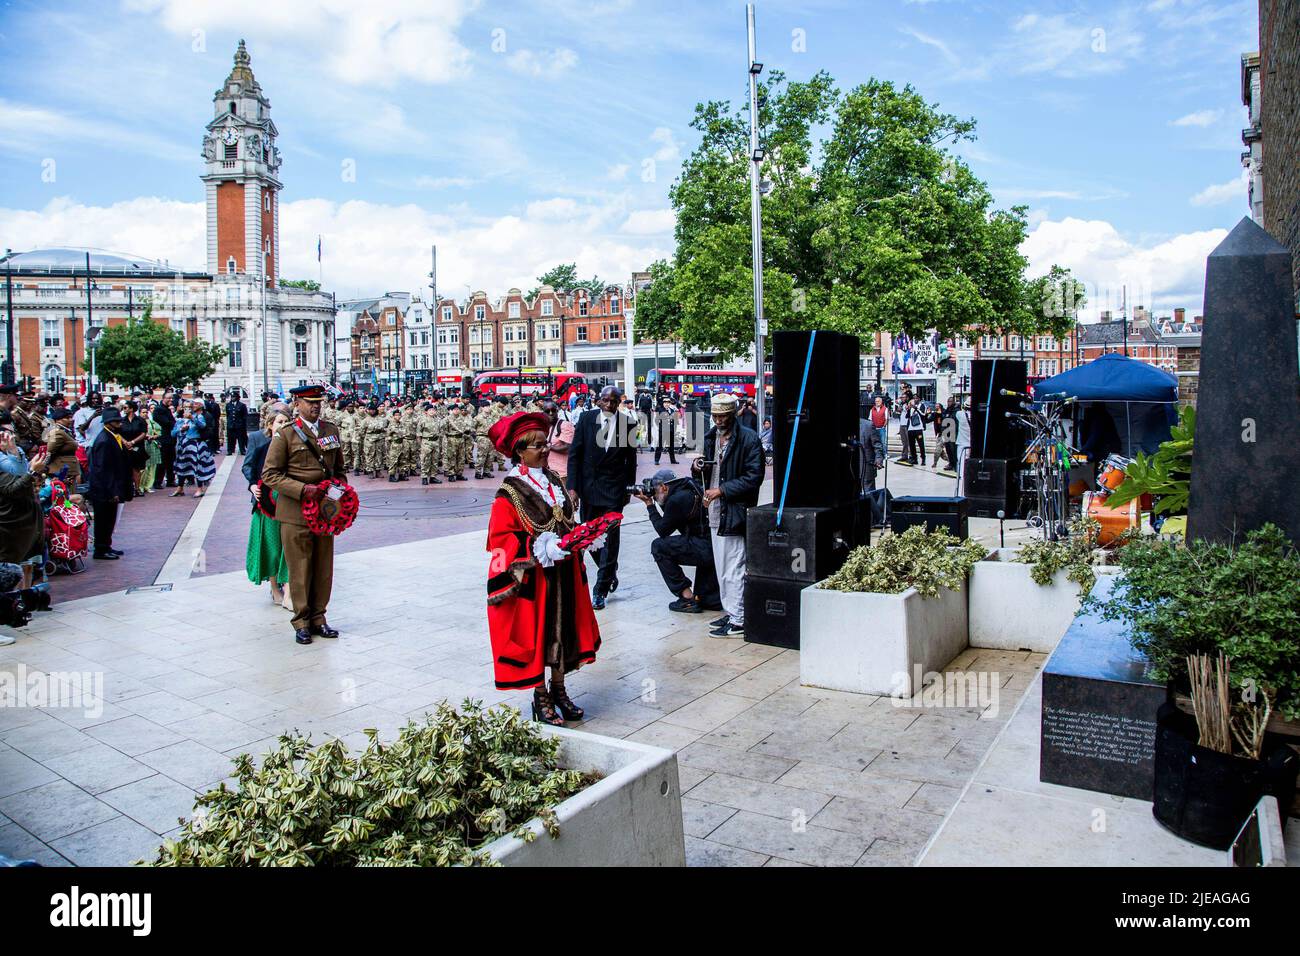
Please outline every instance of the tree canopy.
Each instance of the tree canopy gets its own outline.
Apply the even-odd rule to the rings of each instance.
[[[537,278],[538,285],[528,293],[527,299],[534,299],[542,286],[550,286],[557,292],[572,292],[578,289],[585,289],[593,296],[599,295],[604,289],[607,283],[595,276],[585,280],[578,277],[576,263],[568,263],[555,266]]]
[[[292,280],[285,280],[281,279],[279,285],[284,288],[291,288],[300,289],[311,292],[318,292],[322,288],[319,281],[306,279]]]
[[[212,373],[228,352],[225,348],[198,340],[187,341],[184,335],[153,319],[149,306],[140,320],[132,323],[105,328],[97,338],[95,354],[95,369],[99,379],[146,391],[169,386],[183,387],[195,384]],[[84,370],[90,371],[91,364],[89,357],[81,363]]]
[[[824,71],[805,82],[790,82],[776,70],[761,84],[760,103],[764,312],[771,328],[820,328],[867,336],[874,331],[920,333],[933,328],[946,338],[972,329],[1025,334],[1068,331],[1082,299],[1068,272],[1055,266],[1049,276],[1026,282],[1027,259],[1018,250],[1027,232],[1026,208],[996,209],[989,189],[950,148],[974,137],[975,121],[940,112],[911,87],[873,79],[843,94]],[[751,270],[748,105],[738,111],[725,101],[697,104],[692,125],[702,136],[669,193],[677,218],[675,259],[653,263],[651,287],[638,295],[638,323],[647,335],[675,335],[688,346],[715,350],[730,358],[747,352],[753,336],[753,279]]]

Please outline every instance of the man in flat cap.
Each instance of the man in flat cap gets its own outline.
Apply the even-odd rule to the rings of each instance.
[[[337,638],[340,632],[328,626],[325,616],[332,588],[334,543],[333,535],[316,535],[309,530],[302,514],[303,501],[319,502],[326,492],[320,485],[330,479],[346,480],[338,427],[320,418],[324,387],[311,385],[290,389],[296,418],[272,437],[261,476],[264,485],[277,492],[276,519],[280,522],[281,540],[290,576],[289,589],[294,611],[295,642],[310,645],[314,637]]]

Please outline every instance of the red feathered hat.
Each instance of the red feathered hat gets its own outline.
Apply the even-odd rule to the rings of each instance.
[[[521,435],[531,431],[539,431],[546,435],[550,432],[551,422],[547,415],[539,412],[521,412],[501,419],[491,426],[488,433],[489,439],[500,453],[507,457],[512,456],[514,444]]]

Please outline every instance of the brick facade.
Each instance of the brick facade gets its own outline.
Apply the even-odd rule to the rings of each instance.
[[[216,187],[217,203],[217,273],[226,273],[228,260],[234,257],[237,273],[247,272],[245,261],[245,207],[244,184],[237,182],[222,182]]]
[[[1300,162],[1296,162],[1300,154],[1300,0],[1261,0],[1259,9],[1262,158],[1264,193],[1264,227],[1293,253],[1293,286],[1300,291]]]

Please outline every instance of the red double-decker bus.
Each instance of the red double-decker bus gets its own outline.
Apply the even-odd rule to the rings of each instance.
[[[584,394],[589,390],[583,374],[570,372],[551,372],[534,370],[502,369],[482,372],[473,378],[473,389],[477,394],[485,396],[508,395],[535,395],[549,392],[558,400],[566,402],[572,392]]]
[[[756,372],[736,370],[679,369],[659,369],[651,368],[646,373],[645,387],[652,392],[658,392],[659,388],[678,396],[700,395],[721,392],[729,392],[753,397],[756,392]],[[772,387],[772,373],[768,371],[765,375],[765,391],[770,395]]]

